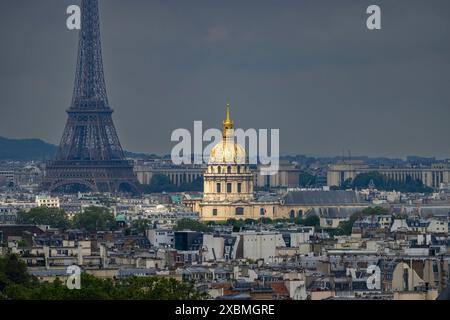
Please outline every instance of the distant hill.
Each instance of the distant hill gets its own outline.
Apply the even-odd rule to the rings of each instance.
[[[0,136],[0,160],[44,160],[51,159],[56,153],[58,147],[54,145],[39,139],[11,139]],[[140,158],[145,157],[150,155],[141,153],[135,153],[127,151],[124,151],[126,157],[135,158]]]
[[[124,151],[125,157],[130,158],[147,158],[149,157],[154,158],[159,156],[152,154],[141,153],[137,153],[125,150]]]
[[[54,156],[57,150],[56,146],[45,142],[39,139],[11,139],[3,137],[0,137],[0,160],[42,160],[49,159]]]

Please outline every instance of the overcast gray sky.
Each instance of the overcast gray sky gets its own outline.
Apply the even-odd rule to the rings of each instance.
[[[131,151],[169,153],[172,146],[170,135],[175,128],[193,129],[193,120],[204,120],[204,127],[220,127],[227,97],[232,102],[232,118],[238,128],[280,128],[281,153],[320,155],[341,155],[344,148],[356,155],[404,156],[412,154],[450,158],[450,0],[313,0],[309,1],[267,0],[126,0],[100,0],[102,40],[106,81],[115,124],[123,147]],[[66,30],[66,6],[81,2],[76,0],[0,0],[0,136],[21,138],[32,137],[58,144],[67,118],[65,111],[70,105],[75,72],[78,32]],[[372,3],[382,7],[382,31],[369,31],[366,27],[366,9]]]

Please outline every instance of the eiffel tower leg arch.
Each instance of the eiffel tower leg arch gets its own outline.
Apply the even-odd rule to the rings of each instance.
[[[127,181],[123,182],[118,182],[116,186],[116,190],[120,191],[119,192],[135,194],[139,194],[141,190],[140,189],[136,184],[130,181]]]
[[[83,192],[87,191],[92,192],[98,192],[98,189],[95,183],[91,183],[85,180],[81,180],[77,179],[75,180],[67,180],[58,182],[53,184],[49,189],[49,191],[53,193],[64,192],[64,191],[69,192],[74,192],[79,191]]]
[[[139,183],[133,171],[133,162],[126,159],[112,120],[113,111],[110,107],[107,96],[103,68],[100,33],[98,0],[81,0],[82,27],[79,34],[79,48],[74,90],[71,105],[67,111],[68,118],[57,153],[54,159],[46,164],[45,175],[42,185],[43,189],[54,191],[69,185],[76,185],[97,192],[105,192],[114,193],[119,192],[120,186],[124,183],[128,183],[132,190],[139,191]]]

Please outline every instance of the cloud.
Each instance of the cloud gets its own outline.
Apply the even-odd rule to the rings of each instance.
[[[106,80],[110,104],[115,109],[114,120],[123,146],[128,150],[163,153],[170,152],[170,132],[177,128],[191,128],[194,120],[204,120],[204,127],[220,127],[225,99],[230,96],[235,123],[241,128],[280,128],[281,153],[340,154],[344,148],[358,154],[404,156],[412,153],[450,157],[450,128],[444,121],[450,117],[450,42],[450,2],[446,0],[378,0],[382,10],[382,31],[370,32],[365,28],[365,10],[372,0],[307,0],[303,1],[247,0],[216,1],[212,0],[173,1],[109,0],[100,2],[102,38]],[[7,45],[0,52],[0,135],[19,137],[38,137],[54,143],[59,141],[67,116],[64,111],[70,104],[76,62],[77,34],[65,29],[65,10],[72,0],[22,0],[0,3],[0,36]]]

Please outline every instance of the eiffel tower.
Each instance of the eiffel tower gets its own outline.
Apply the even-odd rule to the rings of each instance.
[[[54,160],[47,162],[42,188],[51,192],[68,192],[85,191],[114,193],[119,192],[138,192],[139,185],[133,171],[133,163],[126,159],[112,120],[113,110],[109,107],[103,70],[100,34],[98,0],[82,0],[81,9],[81,29],[79,35],[79,44],[75,85],[71,105],[67,111],[68,118],[58,150]]]

